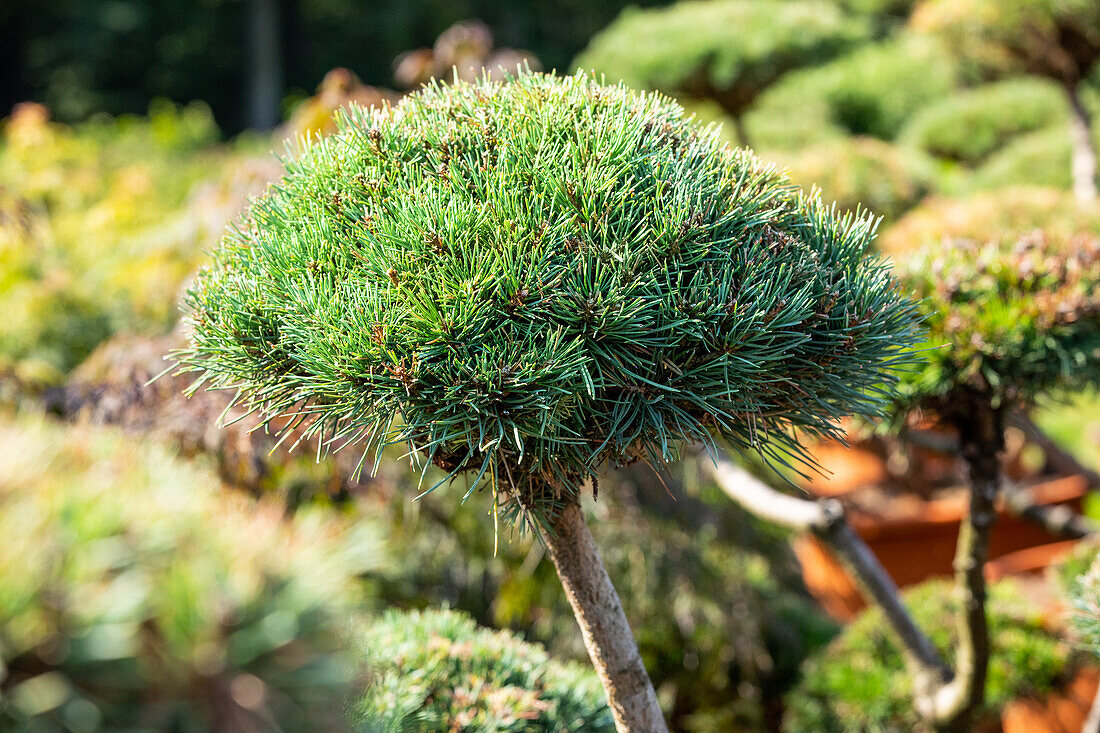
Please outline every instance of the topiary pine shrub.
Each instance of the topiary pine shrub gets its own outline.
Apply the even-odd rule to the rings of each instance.
[[[254,204],[188,293],[192,345],[175,356],[183,368],[201,373],[195,386],[237,389],[237,401],[268,420],[343,444],[356,443],[370,450],[401,443],[424,472],[432,464],[492,495],[493,511],[539,531],[566,591],[620,730],[664,730],[665,723],[621,606],[580,511],[581,486],[603,464],[674,461],[684,443],[722,440],[790,462],[803,455],[792,428],[809,435],[835,434],[835,418],[848,413],[874,413],[913,333],[913,306],[896,292],[888,268],[865,254],[874,228],[867,219],[837,217],[748,152],[720,144],[713,130],[699,128],[669,99],[601,85],[590,77],[523,74],[509,81],[429,86],[392,108],[348,114],[335,135],[307,145],[289,162],[283,183]]]
[[[1098,384],[1100,373],[1100,238],[1084,233],[1070,237],[1034,233],[983,241],[945,238],[933,241],[910,255],[898,268],[902,285],[920,297],[928,334],[922,367],[907,372],[897,390],[899,415],[918,407],[941,419],[958,433],[960,454],[969,466],[970,508],[960,530],[955,564],[958,593],[968,601],[958,606],[959,664],[949,701],[935,715],[942,727],[965,727],[970,716],[982,706],[989,652],[989,634],[984,613],[985,589],[983,574],[1001,481],[998,453],[1002,450],[1008,414],[1023,411],[1045,396]]]
[[[1073,145],[1072,168],[1075,194],[1081,204],[1094,207],[1097,194],[1097,155],[1091,139],[1091,113],[1081,97],[1082,85],[1100,65],[1100,8],[1094,0],[922,0],[909,20],[912,27],[937,34],[948,42],[954,52],[985,74],[1007,75],[1025,73],[1054,81],[1064,93],[1070,112],[1070,139]]]
[[[1060,390],[1079,389],[1097,383],[1100,372],[1100,237],[1085,233],[1075,236],[1051,236],[1038,230],[1025,235],[982,243],[965,239],[951,239],[919,249],[898,266],[901,281],[922,297],[930,348],[920,370],[909,372],[898,388],[899,399],[905,404],[932,406],[940,414],[951,412],[960,393],[969,393],[998,410],[1033,404],[1039,397]]]
[[[660,90],[666,93],[692,99],[714,100],[732,120],[740,145],[751,144],[742,119],[759,95],[790,71],[822,63],[870,38],[870,23],[863,16],[849,15],[835,4],[818,0],[798,0],[778,3],[771,0],[685,0],[663,8],[646,9],[628,8],[606,29],[593,38],[588,48],[574,61],[574,66],[600,72],[633,86]]]
[[[975,167],[1019,136],[1065,123],[1068,107],[1057,85],[1039,78],[1012,78],[1003,81],[957,92],[919,110],[906,124],[899,134],[900,141],[919,148],[931,155]]]
[[[809,115],[815,118],[814,129],[826,125],[846,135],[865,135],[893,141],[909,119],[922,108],[952,93],[960,83],[958,65],[936,39],[902,33],[876,43],[862,44],[830,61],[796,70],[779,80],[762,95],[746,121],[752,130],[763,128],[759,136],[769,135],[767,128],[776,125],[790,126],[787,116]],[[774,139],[774,144],[797,151],[801,141],[791,138],[788,142]]]
[[[844,629],[840,636],[805,663],[803,679],[788,696],[783,729],[795,733],[854,733],[868,731],[928,731],[927,723],[912,706],[913,680],[903,660],[904,651],[891,634],[880,608],[870,609]],[[1068,641],[1044,622],[1044,609],[1038,604],[1027,601],[1022,589],[1008,580],[991,586],[987,610],[991,650],[988,689],[984,704],[975,714],[975,730],[1000,729],[999,716],[1005,705],[1018,698],[1047,696],[1070,678],[1074,667],[1081,661]],[[952,618],[959,605],[949,581],[933,580],[914,587],[903,593],[907,608],[939,649],[949,652],[959,647],[960,639]]]
[[[574,663],[563,663],[552,659],[540,645],[526,643],[512,633],[480,628],[464,613],[446,610],[402,612],[392,611],[357,628],[353,636],[365,683],[364,691],[351,706],[350,716],[357,729],[369,731],[420,731],[467,730],[487,733],[580,731],[610,733],[616,729],[596,675]]]

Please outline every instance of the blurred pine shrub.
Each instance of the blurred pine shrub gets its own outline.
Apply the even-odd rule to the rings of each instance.
[[[161,449],[96,428],[61,428],[34,417],[0,421],[0,536],[6,537],[0,548],[0,729],[17,731],[204,730],[339,730],[352,670],[338,647],[343,622],[359,600],[355,576],[377,564],[377,544],[366,530],[314,514],[285,519],[283,507],[223,492],[212,474]]]
[[[784,119],[792,115],[799,115],[816,127],[823,125],[835,127],[847,134],[872,136],[891,141],[917,111],[950,93],[960,82],[958,66],[936,40],[905,34],[901,34],[880,42],[861,45],[835,60],[790,74],[765,93],[746,122],[751,133],[771,125],[773,120],[787,128],[791,124]],[[770,146],[796,148],[804,143],[792,137],[789,141],[770,140]]]
[[[1022,134],[1056,126],[1064,140],[1068,106],[1063,94],[1054,83],[1036,78],[1023,77],[1008,80],[954,93],[921,109],[906,124],[899,136],[901,140],[935,156],[975,165]],[[1033,181],[1033,185],[1044,185],[1039,181]],[[1069,171],[1067,159],[1066,178]]]
[[[927,729],[912,705],[912,678],[879,608],[864,613],[803,667],[804,677],[788,697],[784,730],[794,733],[866,733],[870,731],[923,731]],[[1022,588],[1010,581],[990,585],[987,605],[991,650],[985,705],[975,724],[977,730],[991,724],[999,727],[998,714],[1006,703],[1025,696],[1043,697],[1069,678],[1078,662],[1071,645],[1059,632],[1049,627],[1042,606],[1028,599]],[[954,595],[949,581],[935,580],[916,586],[904,593],[905,604],[914,619],[949,660],[955,647]]]
[[[595,36],[573,65],[641,89],[657,89],[674,96],[716,102],[737,125],[759,95],[791,70],[817,65],[868,39],[870,26],[861,16],[847,15],[833,3],[814,0],[779,2],[772,0],[684,0],[669,7],[644,10],[628,7],[608,28]],[[741,145],[750,145],[745,133],[738,128]]]
[[[562,663],[550,658],[542,647],[528,643],[511,633],[479,628],[472,619],[458,611],[389,612],[357,629],[352,639],[364,668],[365,691],[351,709],[351,720],[365,733],[442,733],[459,730],[483,733],[584,731],[594,733],[611,733],[616,730],[597,675],[577,663]]]
[[[920,299],[928,336],[923,366],[905,375],[899,388],[899,400],[908,404],[933,404],[943,400],[956,403],[960,394],[976,394],[996,407],[1033,403],[1038,396],[1057,390],[1074,390],[1100,383],[1100,237],[1087,233],[1067,236],[1049,235],[1037,229],[1029,233],[978,240],[947,237],[931,239],[926,246],[908,255],[898,268],[901,285]]]

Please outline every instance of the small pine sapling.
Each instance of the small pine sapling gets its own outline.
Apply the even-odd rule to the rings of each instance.
[[[877,604],[906,661],[916,713],[937,730],[970,730],[973,714],[984,705],[990,648],[984,569],[1001,481],[999,457],[1008,416],[1017,418],[1040,397],[1100,383],[1100,239],[1091,234],[1065,235],[1036,232],[1023,236],[1003,235],[984,241],[926,235],[927,245],[912,252],[898,269],[902,286],[921,299],[921,312],[929,331],[919,367],[906,371],[893,398],[899,418],[918,408],[943,420],[958,432],[960,451],[970,470],[970,508],[960,530],[955,563],[956,652],[952,668],[900,599],[897,586],[847,520],[836,499],[806,500],[767,487],[725,459],[712,468],[717,482],[732,498],[764,519],[813,533],[837,554],[871,601]],[[1095,532],[1095,527],[1080,518],[1052,523],[1052,517],[1035,517],[1055,530],[1075,537]],[[944,221],[942,231],[950,231],[958,222]]]
[[[885,402],[882,388],[914,339],[914,306],[897,293],[887,267],[865,256],[873,228],[867,219],[837,217],[815,197],[806,197],[770,166],[719,141],[716,131],[700,128],[667,98],[601,85],[584,74],[562,78],[526,72],[508,81],[429,85],[392,108],[350,112],[336,135],[308,144],[288,165],[284,181],[255,204],[198,277],[188,297],[193,335],[189,348],[175,355],[182,368],[201,373],[195,386],[237,389],[237,401],[263,418],[331,445],[404,446],[425,472],[433,464],[451,478],[466,475],[470,494],[485,489],[498,516],[539,532],[561,580],[620,731],[662,731],[667,727],[620,602],[582,516],[580,490],[601,466],[674,461],[685,444],[721,440],[788,462],[805,455],[794,435],[834,435],[838,416],[878,412]]]

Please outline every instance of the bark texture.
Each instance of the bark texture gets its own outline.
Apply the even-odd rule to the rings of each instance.
[[[618,731],[622,733],[667,733],[668,729],[617,593],[607,573],[578,503],[571,501],[542,535],[553,563],[581,630],[585,645],[606,693]]]
[[[1000,468],[998,456],[1003,447],[1004,420],[1001,413],[980,399],[968,400],[968,409],[956,411],[953,420],[959,431],[961,453],[968,466],[970,483],[970,505],[968,514],[961,525],[954,564],[957,600],[956,623],[958,638],[954,680],[942,689],[936,707],[936,725],[942,731],[968,731],[973,712],[984,702],[990,647],[986,605],[987,590],[984,573],[992,530],[996,519],[995,505],[1000,483]]]

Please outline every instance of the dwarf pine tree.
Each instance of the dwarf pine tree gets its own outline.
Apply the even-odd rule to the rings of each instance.
[[[665,724],[624,613],[580,512],[580,491],[598,469],[637,461],[672,462],[684,444],[718,439],[789,462],[803,454],[794,434],[834,434],[834,420],[843,414],[877,412],[901,349],[912,342],[913,306],[896,292],[887,267],[865,256],[874,226],[866,219],[838,216],[746,151],[731,149],[666,98],[602,85],[584,74],[563,78],[526,73],[508,81],[430,85],[394,107],[346,114],[336,135],[307,144],[288,163],[285,179],[254,205],[200,273],[188,297],[193,338],[177,358],[184,368],[201,372],[196,385],[237,389],[237,401],[284,428],[371,450],[400,443],[424,471],[432,464],[489,495],[495,513],[538,531],[548,547],[620,730],[664,731]]]
[[[1075,193],[1082,204],[1094,205],[1097,194],[1097,157],[1092,140],[1090,111],[1082,98],[1082,85],[1100,65],[1100,5],[1094,0],[923,0],[910,20],[916,29],[932,31],[946,38],[954,49],[985,72],[1032,74],[1052,80],[1062,88],[1070,107],[1070,131],[1073,148],[1072,168]]]
[[[904,260],[900,268],[901,283],[920,297],[928,333],[922,365],[906,374],[896,394],[901,413],[917,407],[941,419],[958,432],[960,453],[969,466],[970,507],[960,531],[955,561],[957,594],[966,602],[957,605],[958,664],[953,678],[930,715],[942,729],[969,730],[970,718],[984,701],[991,638],[985,613],[986,587],[983,575],[1001,482],[998,454],[1003,449],[1006,420],[1044,396],[1100,383],[1100,241],[1092,234],[1056,235],[1035,231],[1024,235],[1002,236],[986,241],[934,237]]]
[[[750,145],[742,118],[756,99],[780,78],[795,69],[825,62],[869,38],[870,26],[866,18],[847,14],[836,4],[819,0],[776,1],[772,0],[684,0],[668,7],[642,10],[628,7],[609,27],[594,38],[587,49],[576,59],[575,65],[600,72],[634,86],[655,89],[685,98],[713,100],[730,116],[741,144]]]

